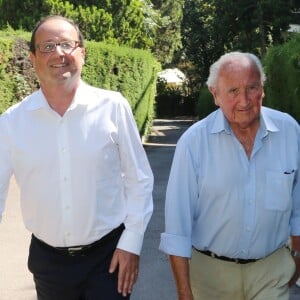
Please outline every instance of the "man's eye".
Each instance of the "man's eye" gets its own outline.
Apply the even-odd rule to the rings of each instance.
[[[64,49],[69,49],[73,48],[73,46],[72,42],[63,42],[62,44],[61,42],[61,47]]]
[[[43,49],[47,51],[52,50],[54,48],[54,44],[50,43],[49,44],[45,44],[43,45]]]
[[[230,94],[234,95],[238,95],[239,91],[237,88],[232,88],[234,89],[230,89],[229,92]]]
[[[251,91],[256,91],[258,88],[258,86],[254,85],[255,86],[250,86],[249,89]]]

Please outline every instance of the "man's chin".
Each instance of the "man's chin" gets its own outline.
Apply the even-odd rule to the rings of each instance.
[[[62,77],[67,79],[71,78],[71,72],[69,71],[64,73],[63,72]]]

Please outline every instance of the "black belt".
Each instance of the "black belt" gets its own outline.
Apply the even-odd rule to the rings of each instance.
[[[36,237],[32,234],[32,239],[36,242],[43,247],[56,253],[57,253],[69,256],[84,256],[88,254],[88,253],[115,236],[121,234],[125,227],[123,223],[120,226],[116,228],[100,239],[90,244],[86,245],[79,246],[65,247],[54,247],[42,241]]]
[[[232,262],[239,264],[246,264],[255,262],[259,260],[260,259],[249,259],[231,258],[223,256],[219,256],[212,252],[207,250],[199,250],[195,248],[193,248],[197,251],[203,254],[211,257],[214,258],[225,261]]]

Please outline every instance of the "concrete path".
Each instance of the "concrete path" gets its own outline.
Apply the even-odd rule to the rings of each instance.
[[[164,229],[164,200],[167,181],[176,143],[179,137],[192,123],[191,121],[175,120],[155,120],[152,134],[145,146],[146,151],[155,176],[154,201],[155,209],[147,231],[145,236],[145,240],[141,256],[140,275],[131,299],[134,300],[176,300],[176,294],[173,280],[167,257],[162,253],[158,249],[160,234]],[[24,227],[20,213],[19,200],[19,192],[14,180],[12,178],[5,212],[2,222],[0,225],[0,300],[36,300],[34,287],[31,275],[27,269],[27,260],[30,235]],[[291,290],[291,296],[290,300],[300,300],[300,288],[294,287]]]
[[[25,228],[23,224],[20,212],[19,199],[19,191],[13,178],[11,181],[9,193],[6,205],[6,209],[0,227],[0,300],[36,300],[35,291],[32,279],[31,274],[27,269],[28,248],[30,239],[30,233]]]

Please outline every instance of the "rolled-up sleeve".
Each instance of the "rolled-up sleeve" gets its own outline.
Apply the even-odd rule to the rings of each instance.
[[[195,171],[195,165],[191,153],[184,142],[180,139],[177,145],[172,165],[166,193],[165,216],[165,232],[161,234],[161,239],[159,249],[164,252],[170,255],[174,255],[184,257],[190,257],[192,248],[192,234],[193,220],[194,206],[197,200],[198,194],[197,189],[197,181]]]

